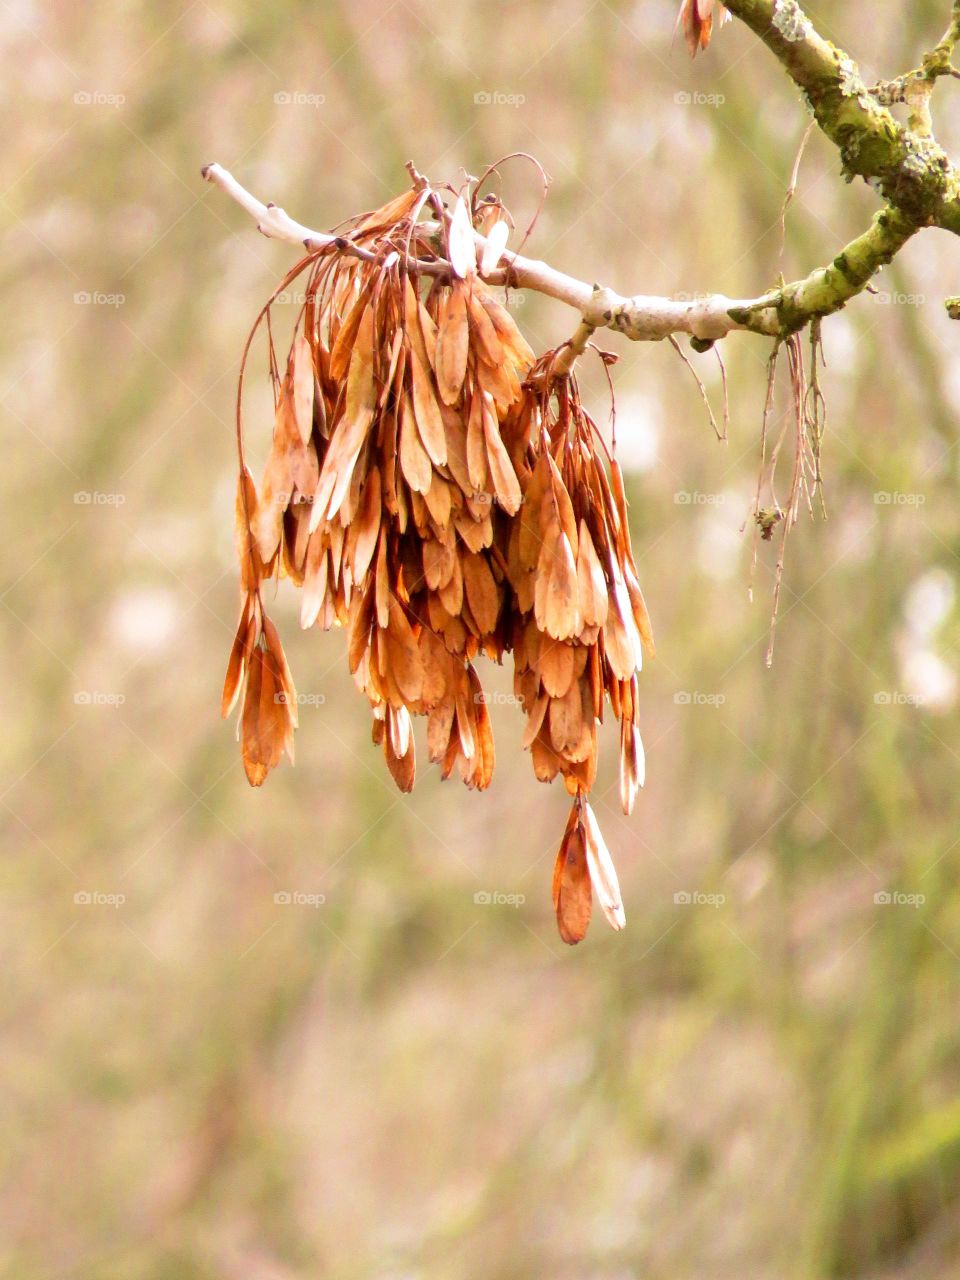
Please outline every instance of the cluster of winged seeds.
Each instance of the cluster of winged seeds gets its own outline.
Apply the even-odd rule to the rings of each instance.
[[[499,203],[469,190],[455,197],[451,215],[437,192],[416,174],[413,189],[355,223],[345,235],[311,248],[276,291],[306,272],[306,300],[283,373],[269,344],[276,409],[272,446],[258,490],[244,462],[238,395],[239,478],[236,521],[243,601],[223,694],[223,714],[241,699],[239,733],[247,779],[257,786],[292,746],[298,701],[276,630],[264,611],[261,584],[282,575],[302,589],[301,625],[346,628],[349,667],[372,709],[374,738],[399,789],[410,791],[416,771],[411,716],[426,716],[428,752],[446,779],[456,770],[469,788],[486,788],[495,767],[489,710],[474,661],[513,654],[515,691],[527,718],[523,740],[540,781],[561,775],[574,801],[555,867],[553,897],[562,939],[578,943],[589,925],[593,893],[615,929],[625,922],[616,874],[587,797],[597,773],[597,728],[608,702],[621,727],[620,795],[627,814],[643,781],[643,754],[637,723],[637,674],[652,637],[631,549],[622,474],[580,401],[574,376],[555,371],[557,351],[535,356],[488,283],[509,281],[509,262],[500,268],[511,223]],[[269,302],[254,327],[270,319]]]

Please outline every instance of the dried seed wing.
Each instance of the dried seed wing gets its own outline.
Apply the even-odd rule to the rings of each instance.
[[[448,247],[451,266],[455,274],[462,280],[476,274],[476,243],[473,229],[465,201],[462,195],[457,197],[448,229]]]
[[[420,198],[420,191],[416,188],[412,188],[393,198],[384,205],[364,217],[357,227],[358,232],[378,227],[391,227],[404,218],[410,213]]]
[[[480,270],[482,275],[486,276],[495,270],[503,254],[509,235],[509,224],[503,219],[498,219],[487,232],[486,239],[483,249]]]
[[[549,711],[549,729],[552,746],[559,755],[566,757],[571,750],[577,748],[581,738],[583,725],[581,696],[578,683],[572,683],[563,697],[551,699]]]
[[[631,721],[622,721],[621,726],[621,742],[619,768],[619,786],[621,805],[624,813],[628,816],[633,812],[639,784],[639,763],[637,746],[640,737]]]
[[[288,373],[292,384],[294,417],[301,440],[306,446],[310,441],[313,428],[315,378],[312,355],[308,342],[302,334],[298,334],[291,349]]]
[[[494,497],[508,514],[515,515],[522,503],[522,494],[516,473],[502,440],[492,399],[487,392],[481,392],[481,402],[485,444]]]
[[[401,405],[399,443],[400,464],[402,473],[410,488],[416,492],[423,493],[430,487],[433,472],[430,458],[423,444],[408,393],[404,395]]]
[[[433,388],[430,375],[415,354],[411,362],[413,404],[417,425],[422,443],[433,464],[437,466],[445,466],[447,459],[446,438],[443,419]]]
[[[255,591],[263,575],[263,566],[252,530],[253,521],[256,517],[258,501],[255,484],[249,471],[245,466],[239,474],[236,501],[236,516],[235,537],[240,569],[241,587],[248,592]]]
[[[322,530],[316,530],[310,537],[305,564],[303,590],[301,602],[300,624],[303,629],[309,629],[316,622],[327,596],[329,561],[326,539]]]
[[[615,930],[621,930],[625,924],[625,915],[616,870],[589,802],[584,801],[582,808],[585,837],[586,854],[590,877],[599,902],[608,921]]]
[[[470,610],[482,634],[490,634],[495,630],[499,611],[499,592],[485,555],[470,553],[466,553],[461,559],[465,589]]]
[[[471,493],[472,487],[468,471],[466,433],[466,424],[457,410],[445,405],[441,405],[441,412],[444,424],[447,447],[447,467],[451,476],[462,491],[466,494]]]
[[[439,597],[445,609],[452,618],[457,618],[462,611],[464,596],[464,578],[461,557],[455,553],[449,579],[439,588]]]
[[[354,582],[358,584],[364,579],[373,557],[379,535],[381,519],[381,481],[379,468],[373,467],[369,473],[364,486],[358,511],[352,527],[356,527],[356,538],[353,549],[352,564]]]
[[[476,373],[478,382],[482,389],[492,396],[500,410],[505,413],[521,395],[520,383],[513,366],[510,362],[503,362],[498,365],[492,365],[481,359],[476,362]]]
[[[565,833],[556,861],[553,880],[553,895],[559,933],[562,940],[571,945],[579,943],[585,936],[588,930],[592,911],[592,892],[583,834],[578,824]]]
[[[424,676],[423,665],[419,647],[403,608],[395,596],[390,600],[388,629],[390,662],[389,666],[398,688],[409,703],[418,703],[422,695]]]
[[[489,293],[483,291],[478,294],[481,301],[488,312],[503,346],[517,368],[524,372],[535,363],[535,354],[524,338],[509,312]]]
[[[361,319],[367,306],[368,289],[364,289],[353,302],[347,315],[340,325],[330,355],[329,368],[330,378],[338,384],[347,372],[351,359],[352,351]]]
[[[575,651],[571,645],[558,641],[551,641],[542,646],[538,663],[539,674],[545,690],[552,698],[562,698],[572,686],[574,678]]]
[[[572,550],[565,533],[555,526],[545,539],[538,564],[538,576],[535,595],[535,615],[539,627],[557,640],[571,639],[579,634],[582,623],[576,566]]]
[[[244,600],[228,663],[221,699],[221,714],[224,719],[229,715],[234,706],[245,675],[254,640],[253,602],[251,596],[247,595]]]
[[[634,618],[644,649],[650,658],[657,656],[651,622],[642,591],[631,564],[627,562],[624,569],[624,576],[630,600]]]
[[[441,477],[437,471],[433,469],[431,483],[423,496],[427,507],[436,526],[441,530],[449,524],[452,506],[451,488],[449,483]]]
[[[282,694],[281,704],[287,708],[287,713],[295,727],[298,723],[297,706],[297,695],[292,675],[284,653],[277,628],[270,618],[263,614],[263,629],[266,646],[270,654],[279,688],[278,692]]]
[[[264,671],[263,650],[257,645],[250,654],[242,714],[240,723],[242,756],[244,767],[249,783],[253,786],[260,786],[268,773],[268,766],[262,762],[259,732],[259,715]]]
[[[466,371],[470,336],[464,287],[461,283],[455,281],[438,325],[436,352],[436,369],[438,386],[442,400],[448,405],[454,405],[460,396]]]
[[[495,764],[495,747],[491,721],[486,697],[474,668],[470,666],[467,671],[469,685],[475,710],[475,723],[477,754],[477,765],[473,779],[474,785],[481,790],[485,790],[489,785],[493,775]]]
[[[455,705],[453,696],[449,694],[432,708],[429,715],[427,731],[428,752],[431,763],[442,760],[449,746],[451,735],[454,729]]]
[[[550,698],[545,694],[541,694],[530,707],[527,721],[522,739],[522,747],[526,750],[530,747],[539,734],[549,707]]]
[[[409,748],[412,732],[412,726],[409,714],[405,707],[398,708],[388,707],[387,712],[387,728],[393,749],[398,757],[405,756]]]
[[[629,597],[622,579],[617,568],[614,575],[613,591],[609,598],[609,613],[603,629],[604,649],[612,671],[621,680],[629,680],[642,667],[642,648],[630,605]]]
[[[372,585],[364,592],[354,596],[349,619],[348,648],[348,668],[353,675],[359,670],[369,649],[371,631],[374,625],[375,603],[375,592]]]
[[[484,423],[481,398],[483,393],[479,389],[475,389],[470,402],[470,410],[467,423],[466,452],[468,476],[474,492],[486,492],[488,475],[487,452],[484,431]]]
[[[290,505],[304,450],[304,445],[293,417],[292,399],[293,395],[292,383],[288,378],[282,385],[280,397],[276,407],[273,435],[261,485],[260,495],[252,525],[261,560],[265,563],[273,557],[280,544],[284,513]]]
[[[372,416],[377,404],[377,393],[375,371],[375,328],[374,303],[363,309],[351,355],[347,379],[345,411],[344,415],[347,422],[354,421],[368,412]]]
[[[600,562],[585,520],[581,520],[580,524],[577,566],[579,595],[584,624],[588,626],[604,626],[608,613],[608,596],[606,582]]]
[[[622,470],[616,458],[612,458],[610,462],[610,486],[616,507],[619,525],[617,541],[621,554],[625,554],[629,547],[629,534],[628,511]]]
[[[460,749],[467,760],[471,760],[474,756],[476,749],[476,741],[473,729],[473,719],[467,693],[461,691],[457,693],[455,700],[456,716],[460,745]]]
[[[385,732],[383,739],[383,749],[388,768],[395,783],[401,792],[408,793],[413,789],[415,778],[415,749],[412,733],[407,737],[406,750],[402,755],[397,753],[395,747],[396,732]],[[405,718],[405,723],[409,728],[409,715],[404,707],[397,709],[389,708],[388,714],[395,725],[401,718]]]
[[[386,535],[386,530],[382,529],[380,537],[377,557],[375,579],[375,603],[378,626],[382,629],[386,629],[389,625],[390,605],[392,594],[389,580],[388,557]]]

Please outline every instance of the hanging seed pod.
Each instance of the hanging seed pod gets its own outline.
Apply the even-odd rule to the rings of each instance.
[[[372,735],[398,788],[410,791],[416,772],[412,716],[426,716],[428,758],[472,788],[488,787],[495,765],[493,733],[475,659],[514,656],[514,684],[527,718],[522,740],[540,780],[561,776],[574,802],[554,876],[554,903],[563,940],[577,943],[587,931],[594,894],[610,924],[622,928],[623,910],[613,865],[586,797],[596,777],[598,727],[609,699],[621,733],[620,794],[625,811],[631,811],[644,774],[635,695],[642,645],[652,651],[652,637],[630,545],[623,481],[569,375],[552,377],[553,351],[537,361],[512,318],[482,279],[502,261],[511,222],[504,208],[456,192],[451,215],[438,225],[420,219],[425,209],[440,217],[443,205],[420,179],[414,189],[355,221],[340,238],[309,252],[280,287],[306,272],[306,299],[284,366],[276,359],[269,322],[269,365],[275,408],[272,440],[259,490],[245,465],[238,411],[237,544],[243,604],[223,690],[223,715],[240,703],[239,734],[247,777],[256,786],[292,747],[297,697],[276,630],[264,611],[259,586],[276,572],[302,589],[301,626],[345,627],[348,667],[371,708]],[[471,210],[487,238],[478,241]]]

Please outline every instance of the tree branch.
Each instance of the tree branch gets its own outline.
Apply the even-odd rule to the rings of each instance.
[[[805,95],[823,132],[839,148],[845,174],[862,177],[917,227],[935,225],[960,235],[960,177],[939,145],[927,134],[904,128],[865,86],[851,57],[821,36],[796,0],[725,0],[728,9],[765,43]],[[953,21],[936,53],[937,64],[944,55],[948,65],[958,14],[955,8]]]
[[[780,337],[801,328],[814,317],[833,313],[864,289],[870,278],[892,258],[917,227],[894,207],[877,213],[869,230],[845,247],[828,267],[817,269],[804,279],[770,290],[758,298],[736,300],[721,294],[703,294],[684,299],[644,295],[625,296],[596,284],[590,285],[537,260],[507,254],[506,265],[482,277],[489,283],[534,291],[566,303],[581,313],[581,326],[560,362],[577,357],[577,348],[598,328],[610,328],[633,340],[659,340],[676,333],[686,333],[706,344],[739,330]],[[260,203],[222,166],[212,163],[202,169],[202,176],[236,200],[255,220],[261,233],[315,251],[331,247],[367,258],[370,253],[343,237],[315,231],[293,220],[277,205]],[[408,260],[409,268],[434,275],[451,274],[450,264],[439,258],[433,261]],[[440,227],[435,223],[417,224],[424,235],[439,239]],[[475,233],[479,247],[485,244],[484,236]]]

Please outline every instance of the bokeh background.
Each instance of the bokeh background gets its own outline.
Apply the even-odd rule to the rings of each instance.
[[[568,806],[561,788],[539,786],[521,750],[517,709],[493,706],[500,768],[488,794],[470,794],[424,765],[411,798],[394,791],[345,667],[342,635],[299,632],[294,591],[281,583],[273,609],[302,695],[297,763],[252,792],[217,702],[238,601],[232,545],[233,403],[240,350],[254,313],[296,257],[198,176],[211,159],[310,224],[327,227],[404,189],[406,158],[439,180],[521,149],[538,156],[553,184],[529,250],[582,277],[641,292],[751,295],[827,260],[868,222],[876,196],[843,182],[830,144],[811,138],[780,251],[779,213],[807,112],[764,48],[733,23],[693,65],[672,35],[672,0],[432,5],[415,0],[48,4],[12,0],[2,8],[3,442],[2,726],[0,1274],[20,1280],[446,1280],[628,1280],[913,1280],[960,1275],[960,738],[957,719],[960,363],[941,295],[958,292],[958,247],[942,232],[917,236],[869,295],[826,323],[826,521],[803,521],[790,540],[775,663],[764,668],[775,546],[762,545],[751,604],[749,526],[768,344],[743,334],[724,343],[732,396],[729,443],[715,441],[693,381],[668,344],[630,345],[615,337],[619,451],[629,474],[634,539],[660,648],[641,678],[649,782],[631,821],[617,814],[614,733],[603,756],[596,806],[623,880],[629,928],[614,936],[599,917],[582,947],[562,947],[549,909],[549,874]],[[909,68],[944,28],[946,0],[872,5],[814,3],[821,28],[858,57],[868,82]],[[540,350],[572,333],[572,316],[547,300],[515,298],[517,319]],[[247,404],[251,455],[263,459],[271,418],[261,353]],[[537,205],[531,170],[504,168],[504,197],[524,223]],[[960,149],[957,90],[943,83],[935,107],[941,141]],[[583,387],[599,419],[608,413],[605,382],[587,365]],[[691,353],[719,409],[717,362]],[[511,689],[507,670],[483,674],[493,694]]]

